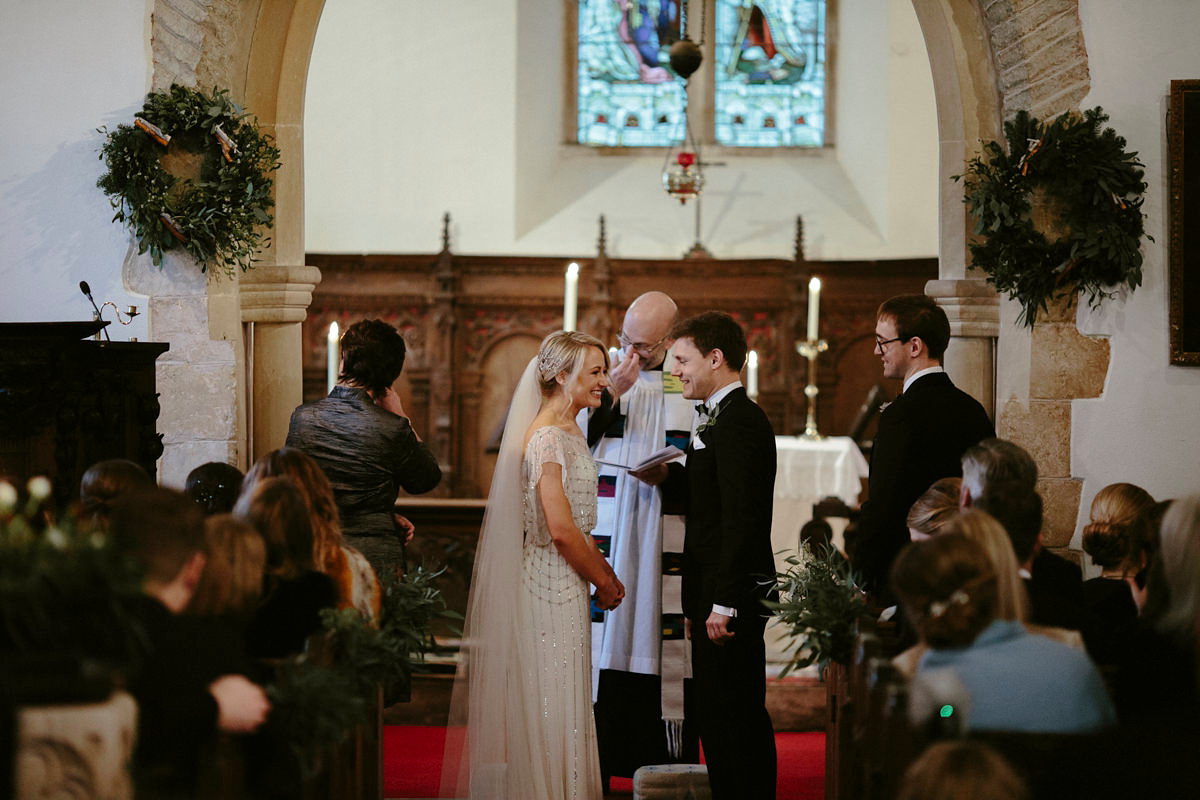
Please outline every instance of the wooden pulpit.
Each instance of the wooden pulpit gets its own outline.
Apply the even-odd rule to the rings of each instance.
[[[162,436],[155,428],[160,409],[155,380],[155,358],[170,348],[167,343],[98,341],[92,338],[107,322],[79,322],[0,323],[0,477],[20,487],[32,476],[45,475],[52,480],[56,500],[61,504],[76,498],[82,472],[99,460],[122,457],[142,465],[153,478],[157,459],[163,453]]]

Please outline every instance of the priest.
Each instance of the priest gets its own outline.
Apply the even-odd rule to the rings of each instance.
[[[593,684],[596,695],[595,711],[602,771],[606,779],[614,775],[630,777],[639,766],[675,762],[698,763],[697,735],[684,724],[684,687],[690,668],[680,595],[680,573],[684,528],[680,510],[665,509],[657,489],[631,477],[626,469],[669,444],[686,449],[694,420],[694,402],[684,399],[679,381],[664,369],[671,343],[668,336],[677,315],[676,303],[663,292],[651,291],[637,297],[627,309],[619,335],[620,357],[610,374],[611,387],[587,423],[588,437],[599,466],[598,522],[592,534],[627,588],[626,600],[617,611],[593,613]]]

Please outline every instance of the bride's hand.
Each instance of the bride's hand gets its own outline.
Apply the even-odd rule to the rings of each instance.
[[[596,597],[596,605],[602,610],[613,610],[618,606],[625,596],[625,590],[623,584],[613,575],[611,580],[602,586],[597,586]]]

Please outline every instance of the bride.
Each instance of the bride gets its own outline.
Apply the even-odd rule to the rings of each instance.
[[[546,337],[519,381],[508,415],[476,555],[460,664],[452,701],[442,785],[442,796],[516,800],[601,799],[602,787],[592,708],[589,584],[596,586],[595,607],[603,611],[618,607],[625,590],[589,535],[596,521],[597,470],[576,419],[580,409],[598,406],[607,381],[608,355],[600,341],[584,333],[560,331]]]

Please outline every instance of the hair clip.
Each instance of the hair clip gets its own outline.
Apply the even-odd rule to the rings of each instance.
[[[962,589],[955,591],[946,601],[936,601],[930,604],[927,615],[931,618],[939,618],[944,615],[949,608],[956,605],[960,606],[968,603],[970,599],[969,595]]]

